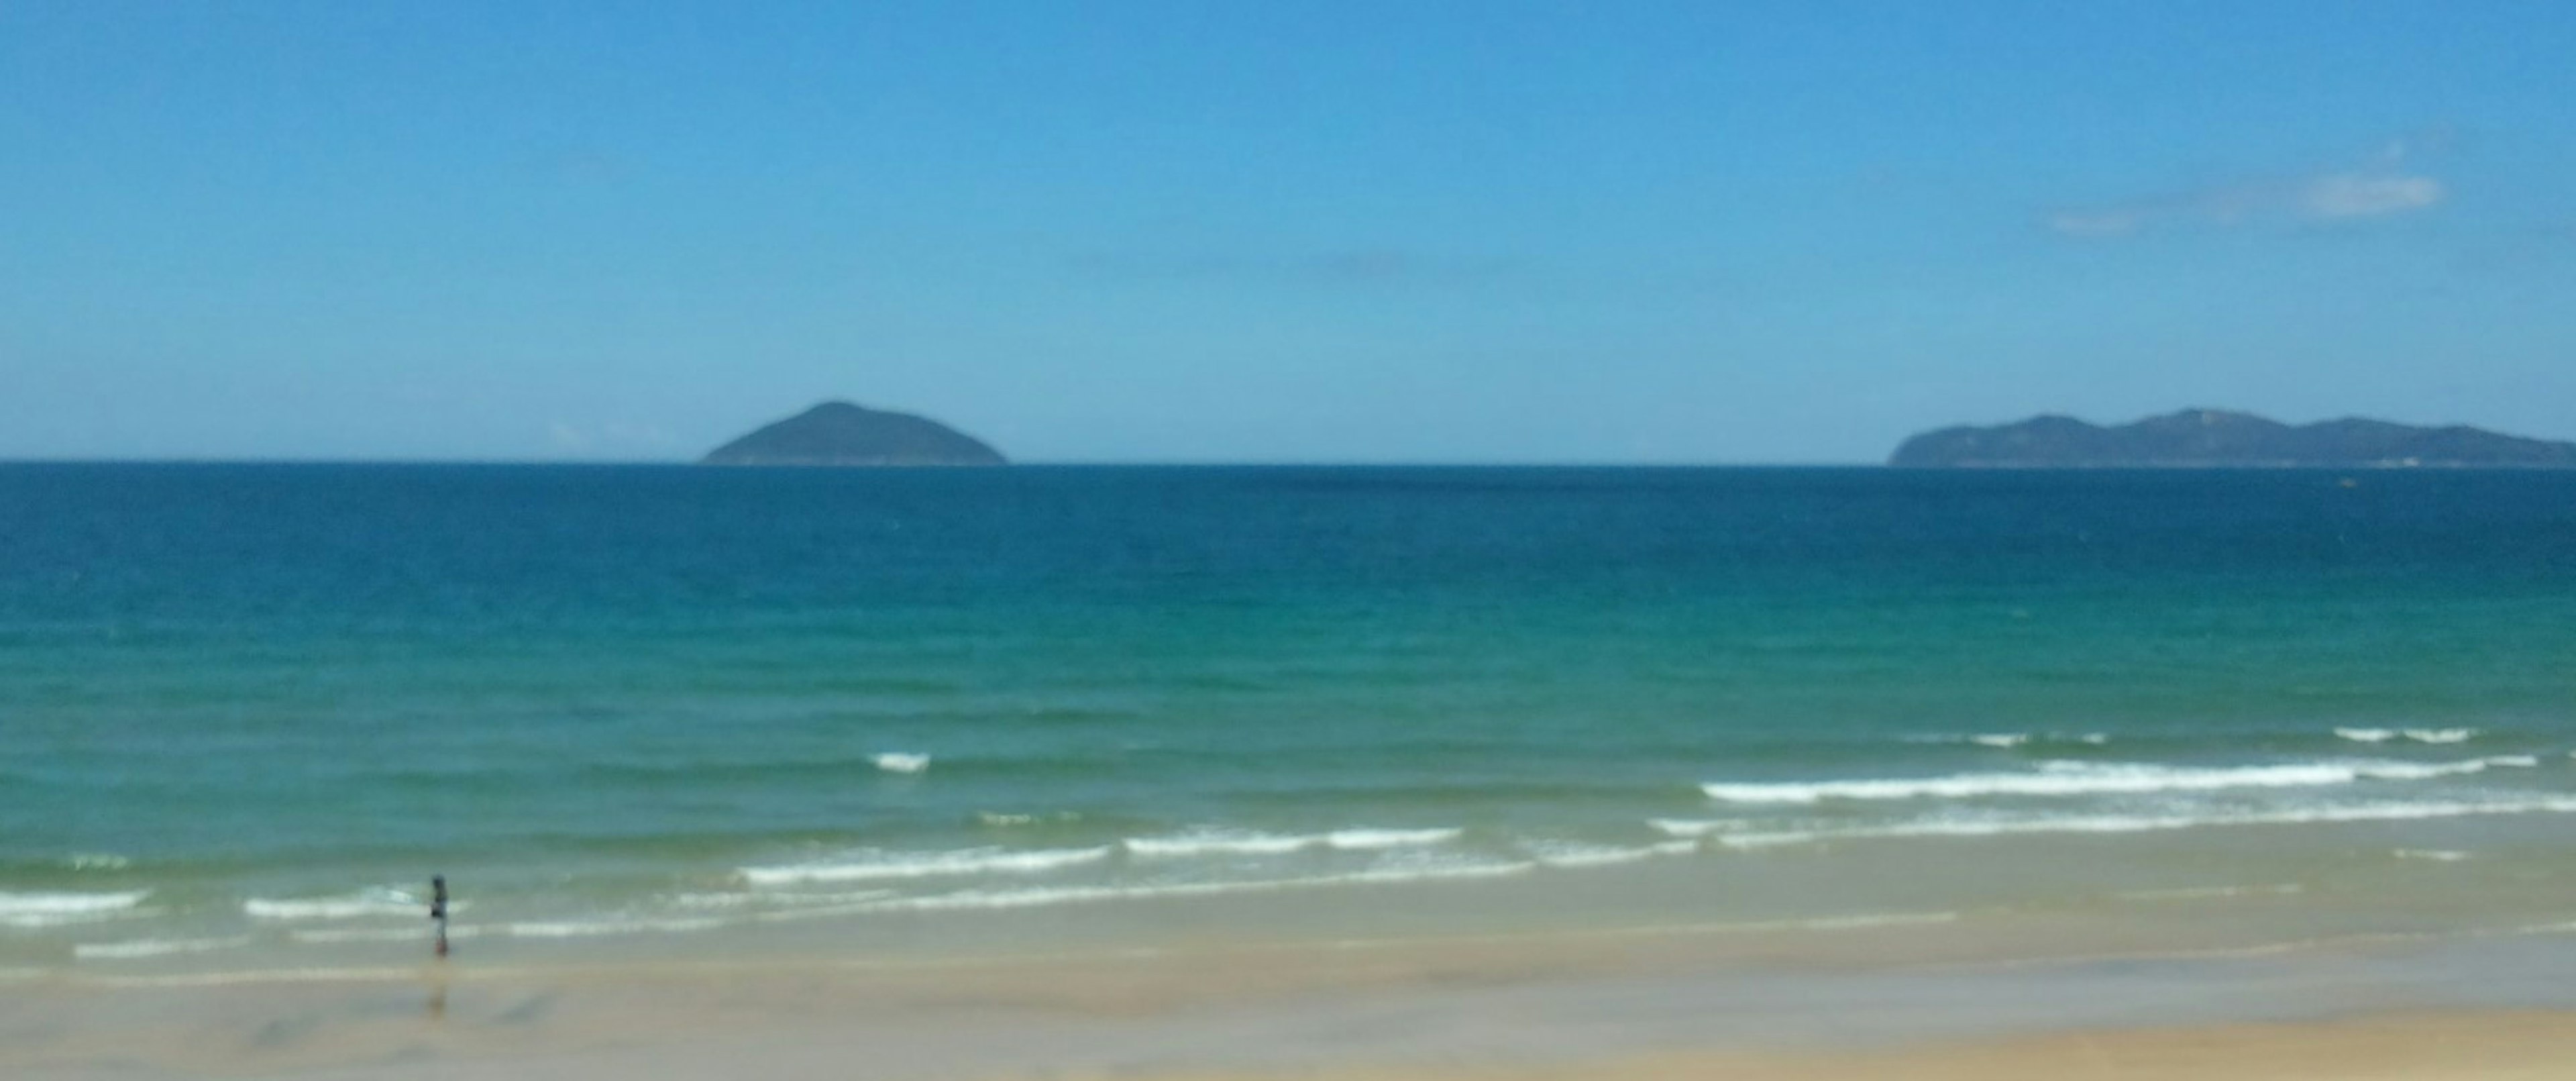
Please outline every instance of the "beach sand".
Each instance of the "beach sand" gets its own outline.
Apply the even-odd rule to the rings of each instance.
[[[0,1077],[38,1079],[272,1076],[379,1081],[498,1077],[796,1079],[1168,1078],[1195,1081],[1278,1077],[1402,1081],[1596,1077],[1961,1078],[2557,1078],[2576,1072],[2576,1021],[2550,994],[2570,968],[2566,942],[2546,940],[2154,956],[2060,956],[2014,961],[1818,954],[1678,933],[1617,938],[1190,948],[902,963],[833,956],[580,965],[426,964],[411,969],[34,979],[0,985]]]
[[[2232,1081],[2513,1081],[2571,1076],[2570,1053],[2576,1051],[2576,1017],[2562,1014],[2490,1013],[2482,1014],[2356,1018],[2337,1023],[2065,1033],[2052,1036],[1912,1047],[1893,1052],[1793,1055],[1690,1055],[1605,1061],[1526,1070],[1388,1073],[1356,1071],[1335,1075],[1347,1081],[1429,1081],[1437,1077],[1540,1081],[1582,1077],[1666,1081],[1714,1078],[1770,1078],[1782,1081],[1858,1081],[1862,1079],[1906,1079],[1910,1081],[2115,1081],[2180,1078]]]

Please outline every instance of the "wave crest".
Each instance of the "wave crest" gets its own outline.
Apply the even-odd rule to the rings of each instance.
[[[2480,772],[2497,762],[2480,759],[2449,763],[2365,762],[2190,768],[2138,764],[2048,763],[2033,772],[1996,772],[1930,777],[1770,783],[1707,783],[1701,787],[1710,798],[1733,803],[1812,804],[1826,799],[1888,800],[1998,796],[2071,796],[2337,785],[2366,780],[2417,780]]]
[[[1132,855],[1147,858],[1183,858],[1218,855],[1278,855],[1318,848],[1348,851],[1364,851],[1437,845],[1458,839],[1465,832],[1458,828],[1390,829],[1353,827],[1320,834],[1288,835],[1218,828],[1195,830],[1171,836],[1128,838],[1120,843]]]
[[[1112,850],[1103,846],[1083,849],[1011,850],[989,848],[927,853],[871,852],[847,861],[744,867],[738,871],[753,886],[766,886],[1001,873],[1039,873],[1106,860]]]
[[[2053,816],[2006,818],[1929,818],[1859,827],[1718,834],[1710,838],[1717,846],[1735,849],[1755,849],[1839,841],[1945,837],[1964,838],[2038,834],[2091,834],[2151,832],[2207,827],[2328,824],[2400,821],[2477,816],[2576,812],[2576,796],[2514,800],[2396,802],[2260,811],[2218,811],[2198,814]]]
[[[114,919],[132,914],[149,894],[148,890],[113,892],[0,892],[0,926],[34,929]]]
[[[243,913],[250,918],[268,920],[337,920],[391,916],[414,917],[426,915],[427,901],[405,891],[388,887],[375,887],[348,894],[323,897],[293,898],[249,898],[242,903]],[[457,902],[450,905],[451,911],[463,911],[465,903]]]

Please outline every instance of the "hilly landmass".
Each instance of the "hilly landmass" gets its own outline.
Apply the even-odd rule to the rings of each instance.
[[[768,425],[715,449],[702,459],[702,464],[744,466],[900,467],[927,466],[990,466],[1006,464],[1006,459],[990,445],[936,421],[905,413],[871,409],[843,401],[821,403],[802,413]]]
[[[2110,427],[2052,414],[1992,427],[1959,426],[1920,434],[1905,440],[1891,456],[1890,466],[1915,467],[2576,467],[2576,444],[2503,435],[2467,426],[2420,427],[2377,420],[2350,418],[2295,426],[2241,412],[2195,409]]]

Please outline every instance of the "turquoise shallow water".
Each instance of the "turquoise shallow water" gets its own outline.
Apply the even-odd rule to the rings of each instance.
[[[434,869],[460,884],[460,928],[497,941],[606,940],[798,921],[859,941],[930,912],[1042,928],[1180,900],[1283,897],[1365,929],[1393,896],[1545,896],[1556,919],[1583,922],[1720,881],[1778,911],[1813,911],[1823,890],[1855,911],[2165,893],[2435,889],[2432,924],[2475,922],[2481,894],[2540,919],[2572,856],[2559,840],[2576,796],[2576,474],[2543,472],[1947,473],[1871,470],[1025,468],[910,472],[512,467],[13,465],[0,478],[0,966],[95,968],[174,958],[235,965],[418,942],[418,884]],[[1851,883],[1921,881],[1925,862],[1986,861],[1975,887],[1923,897]]]

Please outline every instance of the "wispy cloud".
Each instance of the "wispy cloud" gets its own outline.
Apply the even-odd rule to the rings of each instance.
[[[2425,176],[2376,176],[2341,174],[2317,178],[2299,192],[2297,204],[2299,211],[2308,217],[2325,219],[2380,216],[2430,207],[2442,201],[2448,193],[2443,183]]]
[[[2419,137],[2394,140],[2367,161],[2294,176],[2235,182],[2095,204],[2054,208],[2043,215],[2045,226],[2064,237],[2090,240],[2113,239],[2169,227],[2232,227],[2287,223],[2347,222],[2400,215],[2436,206],[2449,197],[2449,187],[2409,162],[2430,139]]]

